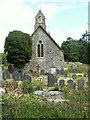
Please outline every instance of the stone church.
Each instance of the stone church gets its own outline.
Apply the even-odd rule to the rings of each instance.
[[[44,70],[46,72],[50,72],[52,66],[58,69],[64,68],[64,57],[62,51],[62,50],[58,44],[54,41],[50,34],[50,32],[49,34],[46,30],[45,17],[41,10],[40,9],[35,17],[35,20],[34,31],[31,36],[32,40],[32,57],[29,64],[28,62],[25,67],[26,70],[36,70],[36,72],[38,68],[40,70],[38,71]]]

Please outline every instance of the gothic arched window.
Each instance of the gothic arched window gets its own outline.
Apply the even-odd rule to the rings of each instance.
[[[40,57],[40,44],[38,44],[38,49],[37,47],[38,51],[37,49],[38,53],[38,57]]]
[[[44,57],[44,47],[42,43],[42,41],[39,41],[38,45],[37,46],[37,57]]]

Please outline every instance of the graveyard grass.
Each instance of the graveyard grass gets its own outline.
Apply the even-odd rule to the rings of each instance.
[[[89,102],[90,98],[89,97],[90,91],[87,86],[83,89],[69,89],[66,85],[65,87],[57,86],[57,84],[53,87],[48,87],[47,84],[47,76],[43,76],[45,77],[45,80],[39,81],[36,76],[32,76],[32,84],[33,90],[41,90],[45,89],[52,90],[56,90],[63,91],[64,95],[64,97],[66,101],[62,102],[54,103],[54,101],[51,102],[47,101],[43,96],[42,98],[34,95],[32,92],[25,94],[23,92],[21,88],[19,88],[20,94],[19,92],[19,96],[15,94],[14,90],[16,90],[18,85],[17,83],[18,82],[11,79],[6,80],[8,81],[4,81],[3,86],[5,85],[7,89],[8,92],[4,94],[3,93],[2,100],[2,116],[3,118],[8,120],[12,119],[16,118],[15,119],[19,118],[24,119],[29,118],[29,119],[33,118],[37,118],[38,120],[43,119],[49,120],[47,119],[50,118],[61,118],[59,119],[66,118],[83,118],[81,119],[89,118],[89,112],[88,108],[89,106]],[[82,65],[84,66],[80,66],[81,73],[87,73],[88,67],[87,65]],[[70,67],[70,65],[68,64],[66,64],[66,68],[67,66],[69,69],[65,71],[67,71],[69,77],[71,77],[71,73],[69,71]],[[86,84],[88,80],[88,79],[83,77],[83,81],[84,80]],[[61,78],[63,77],[58,75],[58,79],[60,76]],[[76,82],[78,78],[76,78],[75,80]],[[27,88],[30,89],[32,88]]]
[[[47,100],[43,98],[41,99],[36,96],[35,97],[32,93],[28,94],[25,94],[19,97],[19,98],[14,95],[16,94],[5,94],[3,97],[3,101],[4,103],[2,112],[3,118],[6,118],[10,120],[10,118],[16,118],[14,119],[21,118],[39,118],[37,119],[44,118],[76,118],[88,118],[88,93],[87,89],[83,90],[70,90],[65,89],[64,97],[65,95],[65,97],[68,101],[56,103],[52,102],[48,102]]]

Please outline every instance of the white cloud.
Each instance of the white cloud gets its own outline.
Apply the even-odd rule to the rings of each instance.
[[[53,30],[51,32],[50,30],[51,36],[55,41],[57,44],[61,46],[62,42],[65,40],[66,40],[67,37],[65,32],[64,31],[64,30],[59,27],[55,27],[51,29]]]
[[[48,3],[50,4],[44,3],[41,4],[41,9],[42,11],[45,15],[48,20],[52,19],[52,16],[53,18],[56,14],[56,11],[57,13],[59,9],[58,5],[54,4],[52,4]]]
[[[0,35],[1,33],[0,39],[0,43],[3,43],[1,44],[0,45],[0,52],[4,51],[3,50],[4,42],[5,42],[5,38],[8,34],[10,31],[15,30],[19,30],[23,31],[22,30],[27,32],[28,31],[30,30],[31,32],[31,30],[27,28],[31,28],[32,24],[34,24],[34,20],[33,20],[35,15],[33,10],[28,6],[25,4],[23,4],[22,0],[1,0],[0,3]]]
[[[51,22],[55,17],[57,13],[58,13],[60,9],[65,10],[69,9],[73,9],[77,7],[76,5],[70,5],[62,4],[64,5],[60,7],[61,4],[60,4],[60,0],[59,2],[58,2],[55,0],[53,0],[54,2],[48,0],[48,3],[47,0],[0,0],[0,52],[3,52],[4,49],[3,48],[6,36],[7,36],[10,31],[15,30],[20,30],[24,32],[30,33],[30,34],[34,31],[34,27],[35,21],[34,22],[35,16],[40,8],[41,6],[41,9],[46,18],[46,25],[48,28],[49,24],[51,27],[51,35],[59,45],[61,44],[63,40],[66,40],[66,34],[64,29],[57,27],[56,26],[56,25],[52,25],[50,24]],[[81,31],[83,33],[82,29],[77,28],[70,31],[68,28],[68,35],[72,37],[80,35]],[[65,1],[61,1],[62,2],[64,2]],[[52,27],[54,26],[54,28]],[[55,21],[54,22],[55,24]]]
[[[6,36],[7,36],[10,31],[16,30],[20,30],[24,32],[26,32],[30,34],[32,33],[34,29],[34,25],[35,21],[34,20],[35,16],[40,8],[39,9],[40,5],[40,0],[38,1],[39,0],[30,1],[34,4],[35,3],[37,10],[36,8],[36,12],[34,8],[33,10],[33,5],[31,8],[29,4],[26,4],[31,2],[27,0],[0,0],[0,35],[1,33],[0,42],[1,43],[3,44],[0,44],[0,52],[3,52],[4,49],[3,48]],[[52,19],[58,10],[58,6],[54,4],[48,4],[42,3],[41,5],[42,11],[46,17],[46,24],[48,20],[49,22],[51,18]]]
[[[76,5],[64,5],[59,8],[62,10],[73,9],[77,7]]]
[[[82,37],[82,33],[83,35],[87,29],[87,25],[85,28],[85,26],[81,26],[83,27],[80,27],[69,30],[67,34],[68,34],[68,37],[72,37],[73,39],[77,39],[77,40],[81,38]]]

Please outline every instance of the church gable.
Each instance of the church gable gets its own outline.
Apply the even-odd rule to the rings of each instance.
[[[38,66],[40,66],[40,70],[45,70],[45,72],[50,72],[51,67],[53,66],[57,68],[58,69],[60,69],[64,67],[64,57],[62,51],[60,47],[53,39],[50,34],[48,34],[46,30],[45,17],[42,13],[40,9],[39,11],[35,18],[35,22],[34,31],[31,36],[32,40],[32,57],[29,64],[27,66],[31,69],[36,70],[36,66],[40,65]]]
[[[38,38],[41,38],[39,37],[44,35],[42,34],[47,35],[45,36],[49,37],[50,40],[61,50],[62,50],[60,47],[54,40],[49,33],[46,33],[48,32],[44,29],[43,28],[42,26],[39,26],[33,33],[31,36],[32,39],[35,34],[39,34]],[[40,33],[42,32],[43,34]]]
[[[37,64],[41,65],[42,70],[44,67],[48,67],[49,69],[50,71],[50,69],[53,64],[56,68],[57,66],[60,67],[59,63],[60,65],[63,61],[63,55],[61,49],[52,38],[40,25],[34,32],[31,37],[32,37],[33,54],[32,59],[36,61],[37,63]],[[63,67],[63,63],[61,66]]]

